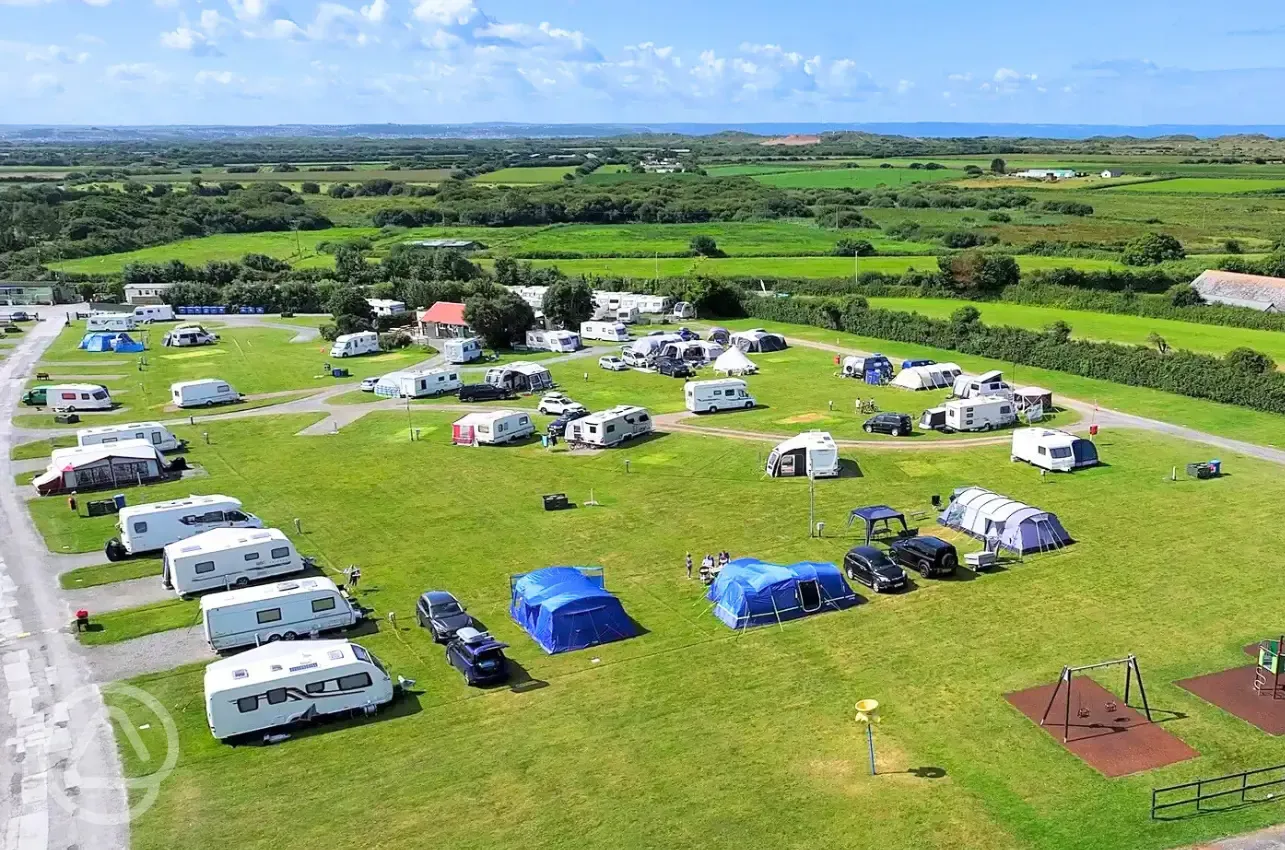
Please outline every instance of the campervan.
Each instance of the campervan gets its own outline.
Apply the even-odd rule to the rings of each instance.
[[[327,577],[315,577],[280,582],[209,594],[200,599],[205,638],[213,650],[220,651],[284,640],[314,636],[321,632],[347,628],[359,622],[364,615],[362,610]]]
[[[136,328],[135,316],[131,313],[115,312],[94,312],[89,315],[86,321],[86,331],[91,332],[117,332],[130,331]]]
[[[452,430],[452,443],[459,445],[498,445],[525,438],[533,434],[536,429],[528,412],[508,409],[501,409],[470,413],[453,423]]]
[[[189,347],[216,344],[218,336],[197,325],[181,325],[167,332],[162,339],[163,346],[170,347]]]
[[[629,329],[622,323],[611,321],[588,321],[582,323],[580,327],[580,337],[585,340],[598,340],[614,342],[624,342],[630,339]]]
[[[481,342],[476,338],[455,338],[445,340],[442,344],[442,353],[448,363],[457,365],[471,362],[482,358],[483,352]]]
[[[950,400],[940,407],[923,411],[919,425],[922,430],[960,431],[979,431],[1005,427],[1013,424],[1017,420],[1013,400],[999,396],[982,396],[974,398]]]
[[[179,439],[164,425],[158,422],[145,422],[113,425],[77,430],[77,444],[82,447],[114,443],[124,440],[144,440],[161,452],[178,451],[185,443]]]
[[[568,441],[577,442],[599,447],[611,447],[632,439],[652,432],[653,426],[650,415],[645,408],[634,406],[622,405],[578,419],[568,424],[566,434]]]
[[[617,322],[625,324],[631,324],[639,322],[640,314],[638,308],[630,306],[631,307],[620,307],[615,310],[615,318]]]
[[[820,431],[808,431],[795,436],[775,446],[768,456],[765,472],[771,477],[808,477],[813,478],[838,477],[841,473],[837,446],[829,433]]]
[[[418,398],[433,397],[456,392],[463,385],[457,370],[433,369],[434,370],[396,372],[382,377],[375,387],[376,395],[383,397]]]
[[[108,390],[99,384],[68,384],[52,385],[45,388],[45,404],[57,411],[110,410],[114,405]]]
[[[1096,465],[1099,461],[1096,447],[1093,442],[1064,431],[1033,427],[1018,429],[1013,432],[1011,455],[1012,462],[1020,460],[1050,471],[1073,471],[1074,469]]]
[[[219,740],[332,715],[373,712],[394,698],[394,682],[378,658],[361,646],[341,639],[303,642],[275,642],[208,664],[203,678],[207,719],[214,737]]]
[[[378,353],[380,350],[378,333],[372,331],[364,331],[355,333],[340,335],[335,339],[328,355],[333,358],[339,358],[359,356],[367,354]]]
[[[201,379],[191,381],[177,382],[171,385],[172,402],[178,408],[207,407],[219,404],[236,403],[242,401],[242,395],[226,382],[218,379]]]
[[[162,585],[181,596],[207,591],[247,586],[252,582],[275,576],[301,572],[308,564],[281,530],[273,528],[224,528],[213,529],[167,545],[163,549]]]
[[[148,323],[159,321],[170,321],[174,320],[174,315],[173,308],[169,305],[161,304],[163,305],[142,305],[135,307],[134,312],[135,322]]]
[[[237,499],[221,495],[193,496],[187,498],[120,508],[117,526],[119,536],[108,541],[105,546],[106,557],[111,561],[117,561],[129,556],[160,550],[170,544],[216,528],[230,527],[243,528],[262,528],[262,522],[258,517],[242,510],[242,503]]]
[[[952,393],[953,397],[964,399],[985,396],[1000,396],[1011,400],[1013,396],[1013,391],[1011,386],[1002,380],[1002,373],[998,371],[990,371],[978,376],[973,376],[962,373],[956,376],[953,384]]]
[[[527,348],[535,350],[545,350],[555,352],[574,352],[580,348],[580,338],[575,332],[562,330],[527,330],[525,338]]]
[[[754,397],[748,393],[746,381],[735,378],[719,379],[687,382],[684,387],[685,405],[689,411],[699,413],[713,413],[723,410],[744,408],[752,409],[756,403]]]

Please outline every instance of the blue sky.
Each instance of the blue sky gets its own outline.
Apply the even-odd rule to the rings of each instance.
[[[1285,124],[1285,3],[1251,0],[1216,9],[1194,0],[991,2],[872,3],[865,0],[648,0],[626,3],[615,0],[0,0],[0,123],[209,124],[520,121],[882,122],[911,121],[1085,123]]]

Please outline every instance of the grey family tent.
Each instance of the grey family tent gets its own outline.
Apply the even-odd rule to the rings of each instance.
[[[554,566],[511,577],[510,616],[549,654],[575,650],[635,636],[639,631],[617,598],[605,589],[603,573],[600,568]]]
[[[731,628],[743,628],[776,623],[828,610],[839,610],[856,605],[859,599],[847,584],[838,568],[833,563],[801,562],[781,566],[754,558],[739,558],[727,563],[709,589],[707,597],[714,605],[715,616]]]
[[[939,517],[939,523],[1019,555],[1059,549],[1074,542],[1055,514],[1028,505],[979,487],[969,487],[956,490],[946,508]]]

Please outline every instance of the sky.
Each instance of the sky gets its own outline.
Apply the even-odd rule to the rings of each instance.
[[[1001,122],[1072,124],[1285,124],[1285,3],[1248,0],[1215,10],[1197,0],[1079,0],[877,3],[860,0],[357,0],[0,0],[0,124],[189,124],[569,122]]]

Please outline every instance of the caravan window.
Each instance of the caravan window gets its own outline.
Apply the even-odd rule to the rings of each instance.
[[[1056,459],[1063,459],[1071,457],[1073,451],[1068,447],[1054,447],[1051,451],[1051,456]]]
[[[253,553],[248,553],[243,556],[245,561],[249,562],[256,561],[260,559],[260,554],[257,552],[251,552]]]
[[[224,393],[230,392],[230,387],[225,384],[220,384],[217,389],[217,392]]]
[[[639,422],[644,422],[649,421],[649,417],[645,414],[641,414],[637,417]]]
[[[217,510],[202,514],[185,517],[180,521],[190,525],[211,524],[223,523],[224,519],[224,512]]]
[[[248,713],[257,710],[259,697],[255,695],[239,698],[236,702],[238,708],[241,713]]]
[[[106,392],[102,390],[98,390],[92,394],[94,399],[99,400],[103,400],[108,397]]]
[[[152,432],[151,440],[154,445],[158,445],[162,442],[162,438],[160,432]]]
[[[112,444],[117,442],[119,438],[113,437],[107,437],[102,440],[103,444]]]
[[[313,612],[320,612],[334,610],[336,606],[336,601],[332,596],[312,600],[311,605]]]
[[[247,515],[239,511],[229,511],[224,514],[225,521],[230,522],[239,522],[247,520]]]
[[[289,557],[290,547],[280,547],[272,549],[271,554],[272,558],[277,559]]]
[[[319,694],[325,691],[326,682],[322,681],[323,682],[311,682],[306,684],[305,687],[306,692],[310,694]]]
[[[263,610],[256,612],[256,616],[258,624],[266,624],[280,621],[282,619],[281,608],[272,608]]]
[[[614,433],[616,429],[614,424],[608,424],[605,428],[605,433],[609,434]]]
[[[365,672],[340,677],[337,682],[339,690],[344,691],[367,688],[371,686],[372,682],[370,675]]]
[[[138,521],[133,524],[133,532],[136,534],[142,534],[147,532],[148,526],[145,521]]]
[[[208,561],[195,564],[194,568],[195,572],[199,574],[213,572],[215,568],[215,564],[214,561]]]
[[[271,705],[275,705],[283,703],[287,701],[288,697],[286,688],[277,688],[266,691],[267,702]]]

